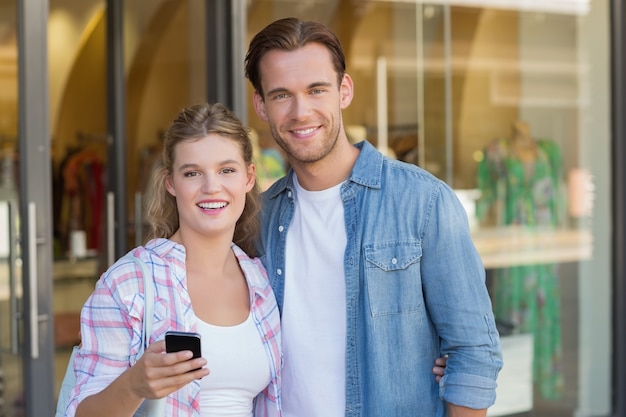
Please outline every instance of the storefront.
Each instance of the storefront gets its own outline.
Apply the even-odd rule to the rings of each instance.
[[[0,306],[0,416],[48,415],[53,406],[71,346],[77,342],[77,314],[102,270],[143,238],[143,204],[150,172],[164,130],[181,107],[206,100],[227,102],[254,130],[263,156],[279,155],[267,128],[250,107],[252,90],[243,75],[243,58],[250,37],[274,19],[291,16],[324,22],[335,30],[345,48],[348,72],[355,81],[355,98],[343,117],[351,140],[368,140],[392,157],[421,166],[451,185],[465,204],[477,247],[483,258],[506,357],[496,401],[488,416],[626,416],[626,386],[624,304],[626,297],[625,157],[626,63],[626,14],[622,0],[438,0],[427,2],[412,0],[247,0],[202,2],[195,0],[0,0]],[[277,174],[261,170],[265,185]]]

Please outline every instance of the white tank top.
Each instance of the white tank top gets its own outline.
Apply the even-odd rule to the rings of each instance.
[[[251,417],[253,413],[253,400],[269,383],[271,379],[269,361],[251,313],[244,323],[233,326],[216,326],[199,320],[198,332],[201,336],[202,355],[207,361],[210,374],[200,380],[200,393],[201,415],[205,417],[235,416],[240,417]]]

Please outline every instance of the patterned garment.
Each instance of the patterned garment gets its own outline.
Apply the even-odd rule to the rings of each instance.
[[[534,163],[526,163],[516,158],[510,150],[507,138],[491,142],[485,149],[484,158],[478,168],[478,186],[482,194],[477,204],[477,215],[482,221],[492,215],[497,226],[520,225],[531,227],[557,227],[562,217],[563,198],[560,193],[561,155],[556,143],[545,140],[537,140],[537,155]],[[532,333],[534,337],[534,366],[533,378],[540,394],[546,399],[560,399],[563,389],[563,375],[561,367],[562,341],[560,318],[560,292],[556,264],[539,264],[516,266],[493,270],[492,296],[496,320],[505,324],[512,325],[515,333]]]
[[[71,397],[66,416],[73,416],[79,401],[102,390],[131,365],[131,360],[137,352],[141,343],[143,307],[143,280],[137,267],[132,261],[118,261],[103,274],[83,308],[81,315],[82,346],[77,355],[74,365],[77,382]],[[131,251],[152,269],[156,288],[152,342],[163,339],[167,330],[195,332],[198,325],[198,319],[193,312],[190,298],[187,290],[185,268],[185,250],[183,246],[166,239],[156,239]],[[280,376],[282,361],[280,334],[280,320],[276,301],[263,266],[259,259],[250,259],[240,248],[233,244],[232,248],[244,273],[250,292],[251,312],[266,350],[271,373],[271,383],[255,400],[256,416],[280,416]],[[195,381],[168,396],[166,403],[166,416],[200,416],[199,383]]]

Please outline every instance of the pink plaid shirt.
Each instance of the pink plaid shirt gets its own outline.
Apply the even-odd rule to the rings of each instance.
[[[127,260],[119,260],[103,274],[81,311],[81,326],[82,346],[75,357],[74,366],[76,385],[72,393],[66,414],[73,417],[77,406],[85,397],[98,393],[132,365],[133,360],[140,348],[144,307],[144,288],[140,270],[134,262]],[[196,331],[198,320],[193,311],[186,284],[185,261],[185,247],[167,239],[155,239],[130,251],[145,262],[152,273],[155,284],[154,321],[150,342],[162,340],[167,330],[186,331]],[[280,320],[276,301],[263,266],[259,259],[251,259],[234,243],[232,248],[245,275],[249,287],[251,312],[267,353],[271,374],[271,383],[255,398],[255,417],[280,416],[280,378],[282,362],[280,335]],[[174,417],[181,416],[200,416],[199,383],[195,381],[169,395],[166,401],[166,415]]]

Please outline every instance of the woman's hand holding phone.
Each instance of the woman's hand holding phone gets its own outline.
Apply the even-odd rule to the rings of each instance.
[[[165,335],[166,348],[166,352],[170,353],[188,350],[192,352],[192,358],[197,358],[201,357],[201,344],[200,335],[196,333],[173,331],[167,331]]]
[[[194,353],[186,349],[167,353],[165,339],[149,345],[141,359],[130,369],[133,370],[132,383],[133,390],[139,397],[151,399],[162,398],[181,388],[194,380],[203,378],[209,374],[209,369],[205,368],[207,361],[201,357],[194,357]]]

